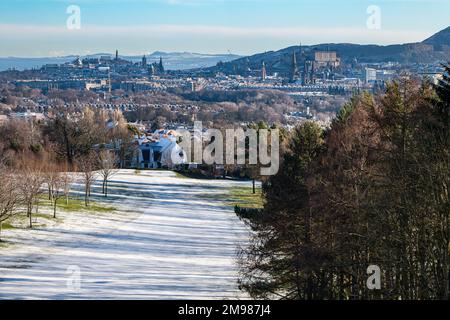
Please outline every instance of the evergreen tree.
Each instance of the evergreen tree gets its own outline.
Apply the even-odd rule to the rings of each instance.
[[[308,122],[294,130],[285,146],[286,151],[283,158],[279,174],[272,177],[264,184],[263,189],[267,203],[262,213],[247,221],[256,232],[252,245],[241,253],[241,263],[242,277],[240,283],[242,288],[246,290],[254,297],[276,297],[292,299],[312,298],[312,289],[307,267],[304,263],[314,259],[311,255],[311,213],[309,203],[309,191],[306,185],[310,163],[316,158],[320,151],[323,143],[322,130],[315,123]]]
[[[279,173],[262,185],[266,202],[263,211],[240,215],[255,231],[251,246],[241,252],[241,287],[257,298],[308,299],[449,299],[449,292],[450,134],[450,69],[446,66],[446,73],[437,86],[404,79],[387,85],[385,93],[373,97],[367,94],[355,97],[342,108],[329,130],[325,132],[312,123],[306,123],[292,131],[282,148],[283,155]],[[381,267],[382,290],[370,291],[366,288],[367,268],[372,264]]]

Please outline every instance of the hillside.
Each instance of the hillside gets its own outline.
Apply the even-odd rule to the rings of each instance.
[[[437,33],[424,41],[422,42],[426,44],[441,46],[444,45],[450,46],[450,27],[447,28]]]
[[[269,73],[277,72],[284,75],[288,73],[292,64],[292,56],[294,51],[299,55],[300,51],[302,52],[300,60],[311,58],[315,51],[336,51],[341,59],[343,63],[351,63],[356,59],[360,62],[371,63],[380,62],[419,63],[431,63],[448,61],[450,58],[450,27],[431,37],[423,42],[382,46],[380,45],[363,45],[343,43],[338,44],[334,43],[323,44],[308,46],[294,46],[279,50],[262,53],[247,57],[241,58],[231,62],[225,63],[221,63],[211,68],[205,69],[206,72],[223,72],[227,74],[236,73],[244,75],[249,73],[250,70],[260,70],[263,60]]]

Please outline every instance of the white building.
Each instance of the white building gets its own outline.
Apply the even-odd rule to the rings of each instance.
[[[365,68],[365,80],[366,84],[374,82],[377,80],[377,70],[372,68]]]
[[[181,163],[185,163],[187,158],[182,149],[177,144],[177,135],[175,131],[169,130],[158,130],[151,135],[147,136],[135,137],[138,145],[133,165],[133,167],[142,168],[164,168],[173,169],[175,165],[180,163],[174,163],[171,155],[177,155],[177,160],[181,160]]]

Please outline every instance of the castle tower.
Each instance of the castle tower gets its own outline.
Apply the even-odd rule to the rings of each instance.
[[[76,60],[75,61],[75,65],[79,67],[80,67],[84,64],[83,63],[80,57],[78,56]]]
[[[150,76],[154,76],[155,74],[155,68],[154,64],[151,64],[149,70],[149,74]]]
[[[111,93],[112,91],[111,77],[111,73],[109,67],[108,70],[108,92]]]
[[[294,50],[292,58],[292,61],[290,75],[290,80],[293,81],[297,80],[298,72],[297,56],[295,50]]]
[[[262,72],[261,77],[262,81],[265,81],[267,77],[267,72],[264,60],[262,63]]]
[[[302,75],[302,83],[303,85],[312,84],[314,83],[314,62],[310,60],[306,60],[304,64],[304,69]]]

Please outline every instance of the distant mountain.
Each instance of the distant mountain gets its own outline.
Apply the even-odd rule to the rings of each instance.
[[[226,63],[220,63],[214,67],[208,68],[202,71],[209,73],[222,72],[228,74],[235,73],[243,75],[249,74],[254,70],[260,70],[264,61],[268,73],[272,73],[277,72],[282,75],[286,75],[290,72],[292,64],[293,53],[296,52],[299,63],[305,59],[313,57],[315,51],[336,51],[343,63],[352,63],[355,59],[359,62],[371,63],[382,62],[419,63],[426,63],[445,62],[450,60],[450,27],[449,27],[421,43],[413,43],[383,46],[379,45],[363,45],[343,43],[344,44],[337,44],[333,43],[299,47],[299,46],[290,47],[276,51],[272,51],[238,59],[234,61]]]
[[[164,65],[167,70],[183,70],[190,69],[205,68],[213,66],[220,62],[229,62],[241,58],[241,56],[230,54],[206,54],[186,52],[172,52],[168,53],[166,52],[156,51],[146,56],[148,63],[157,62],[162,58]],[[142,56],[122,57],[135,62],[141,61],[142,57]]]
[[[206,54],[183,52],[172,52],[170,53],[157,51],[146,56],[149,63],[157,61],[162,57],[166,70],[181,70],[199,68],[205,68],[213,66],[220,62],[228,62],[240,58],[240,56],[229,54]],[[26,69],[39,68],[46,64],[61,64],[75,60],[78,56],[72,55],[68,56],[60,57],[25,58],[9,57],[0,58],[0,71],[11,69],[23,70]],[[120,56],[120,58],[136,62],[141,61],[142,56]],[[113,54],[103,53],[92,54],[92,55],[83,56],[80,58],[91,57],[89,58],[107,55],[114,56]]]
[[[15,69],[20,70],[38,68],[46,64],[53,64],[55,63],[60,64],[72,61],[77,58],[74,56],[66,56],[64,57],[54,57],[32,58],[24,58],[10,57],[0,58],[0,71],[11,69]]]
[[[445,45],[450,46],[450,27],[447,28],[437,33],[424,41],[423,42],[423,43],[433,45],[439,45],[437,46]]]

